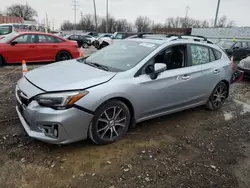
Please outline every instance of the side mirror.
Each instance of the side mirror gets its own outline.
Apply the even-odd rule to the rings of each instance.
[[[16,41],[12,41],[10,44],[13,46],[19,43]]]
[[[155,63],[153,68],[153,65],[149,65],[146,69],[146,73],[149,74],[151,79],[156,79],[159,73],[160,74],[162,72],[164,72],[167,68],[166,64],[162,63]]]
[[[166,64],[162,63],[155,63],[154,68],[154,73],[157,74],[158,74],[165,71],[167,68]]]

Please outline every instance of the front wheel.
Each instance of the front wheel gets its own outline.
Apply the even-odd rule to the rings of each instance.
[[[97,144],[103,145],[104,144],[109,144],[118,140],[127,132],[130,123],[130,119],[131,117],[130,112],[127,106],[122,102],[118,100],[113,100],[105,103],[99,107],[96,111],[92,122],[89,128],[89,136],[91,140]]]
[[[88,44],[87,43],[83,43],[82,47],[83,45],[83,48],[88,48]]]
[[[72,59],[72,57],[69,52],[65,51],[62,51],[58,53],[56,57],[56,61],[63,61]]]
[[[207,102],[206,107],[207,108],[210,110],[217,110],[221,108],[225,102],[226,99],[228,94],[228,89],[227,85],[223,82],[220,82],[215,88]]]

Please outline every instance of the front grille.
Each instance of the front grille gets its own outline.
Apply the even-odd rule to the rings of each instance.
[[[17,95],[22,104],[26,106],[29,104],[29,100],[26,94],[19,89],[17,89]]]

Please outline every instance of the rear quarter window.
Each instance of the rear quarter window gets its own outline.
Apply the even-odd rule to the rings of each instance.
[[[213,49],[215,57],[216,61],[217,60],[221,59],[222,55],[223,54],[219,51],[215,49]]]

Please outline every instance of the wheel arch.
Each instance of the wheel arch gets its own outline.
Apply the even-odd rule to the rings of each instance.
[[[56,61],[57,61],[57,57],[59,53],[64,52],[70,53],[69,54],[73,59],[73,57],[70,51],[66,49],[61,49],[56,53],[55,60]]]
[[[1,65],[0,63],[0,66],[2,66],[6,63],[6,61],[3,55],[0,53],[0,58],[2,58],[3,62],[3,64]]]
[[[124,103],[128,108],[130,112],[131,118],[130,126],[133,124],[135,116],[135,109],[131,102],[131,101],[124,97],[116,96],[118,97],[112,97],[108,99],[107,99],[103,102],[96,108],[98,108],[102,105],[109,102],[110,101],[114,100],[118,100]]]
[[[227,88],[227,99],[229,96],[230,83],[226,80],[223,80],[220,82],[224,82],[226,84]]]

